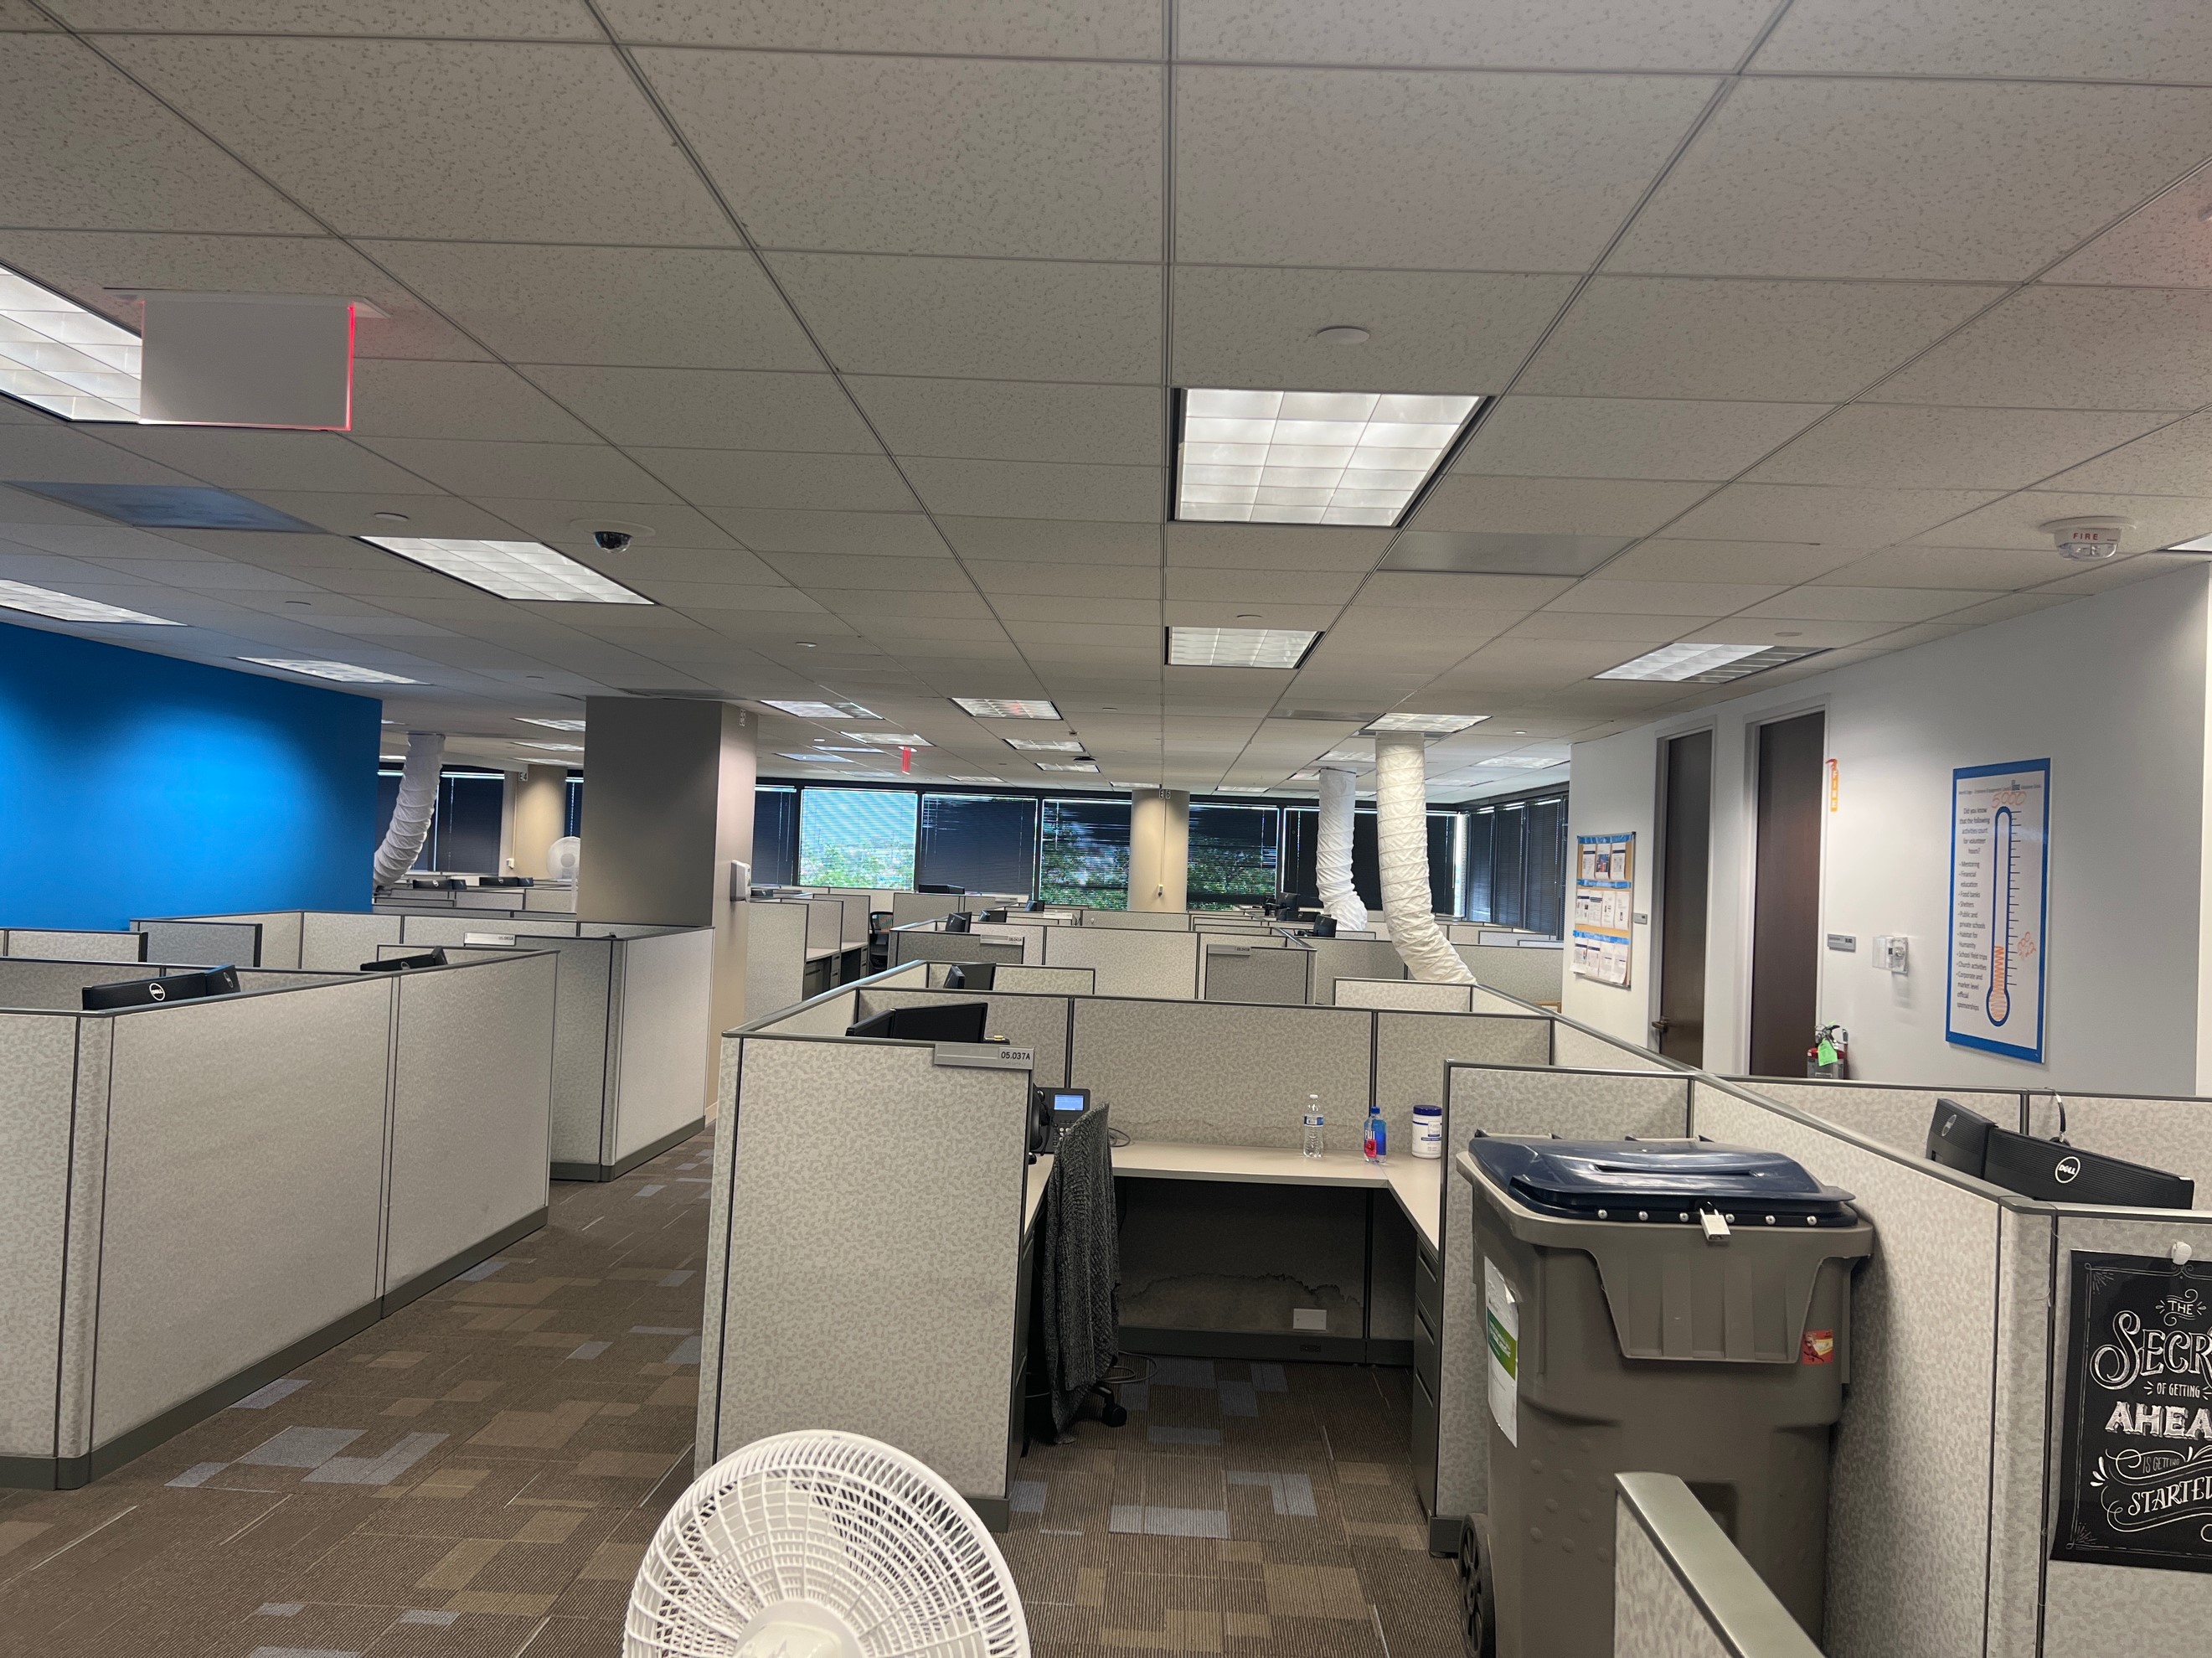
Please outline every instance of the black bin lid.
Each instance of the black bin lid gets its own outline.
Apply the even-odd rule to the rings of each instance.
[[[1774,1216],[1776,1224],[1846,1226],[1856,1223],[1850,1192],[1823,1185],[1796,1161],[1778,1153],[1699,1140],[1570,1141],[1553,1138],[1476,1135],[1468,1151],[1492,1181],[1539,1213],[1569,1218],[1632,1223],[1695,1224],[1700,1210],[1710,1207],[1741,1226],[1758,1226]]]

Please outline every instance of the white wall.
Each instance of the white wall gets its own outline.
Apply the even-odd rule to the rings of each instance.
[[[1856,934],[1855,954],[1820,949],[1820,1018],[1850,1028],[1851,1074],[1865,1080],[2196,1094],[2212,1089],[2205,1012],[2207,789],[2208,570],[2198,567],[1686,713],[1574,749],[1572,832],[1637,832],[1636,911],[1651,913],[1658,850],[1652,834],[1660,742],[1703,727],[1716,733],[1705,1062],[1717,1070],[1746,1064],[1757,724],[1820,708],[1827,715],[1827,753],[1840,764],[1840,805],[1826,817],[1821,931]],[[1945,1039],[1951,773],[1954,767],[2047,758],[2052,768],[2045,1064],[2036,1064],[1949,1045]],[[1626,1040],[1646,1041],[1656,1003],[1656,928],[1637,928],[1632,986],[1625,991],[1568,976],[1563,1011]],[[1899,978],[1872,966],[1874,934],[1907,934],[1911,971]]]

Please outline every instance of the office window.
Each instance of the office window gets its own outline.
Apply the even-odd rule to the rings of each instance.
[[[1495,814],[1492,842],[1492,919],[1502,926],[1518,927],[1523,925],[1523,854],[1526,804],[1516,802],[1499,807]]]
[[[580,773],[570,773],[566,780],[563,835],[572,837],[581,836],[583,778]]]
[[[1201,804],[1190,808],[1187,903],[1192,910],[1222,909],[1257,903],[1277,895],[1280,814],[1279,808]]]
[[[1037,896],[1049,902],[1109,909],[1127,908],[1131,808],[1127,801],[1045,800],[1041,820]]]
[[[1467,815],[1466,845],[1467,874],[1463,916],[1471,921],[1492,921],[1492,860],[1495,808],[1479,808]]]
[[[412,869],[445,873],[486,875],[501,873],[499,864],[506,782],[503,772],[451,768],[442,771],[430,829]],[[380,842],[395,809],[401,773],[394,769],[379,771],[378,837]]]
[[[395,809],[402,773],[398,769],[384,769],[378,772],[379,799],[377,818],[377,837],[380,848],[388,830]],[[426,836],[411,869],[428,871],[436,867],[431,860],[434,846],[434,808],[433,832]]]
[[[1523,854],[1522,926],[1549,936],[1560,936],[1565,899],[1564,883],[1567,862],[1565,798],[1553,797],[1532,802],[1528,809]]]
[[[753,882],[762,885],[781,886],[794,884],[798,858],[798,793],[794,788],[786,785],[757,787],[751,860]]]
[[[1293,808],[1284,812],[1283,893],[1289,895],[1317,896],[1318,809]],[[1428,847],[1431,902],[1435,913],[1455,914],[1459,852],[1455,830],[1456,813],[1428,813]],[[1376,816],[1371,809],[1363,808],[1355,813],[1352,863],[1354,886],[1363,905],[1378,919],[1382,910]]]
[[[1427,851],[1431,913],[1447,916],[1458,915],[1459,861],[1458,826],[1461,819],[1455,813],[1430,812],[1427,818]]]
[[[906,791],[806,788],[799,793],[799,884],[910,889],[915,886],[915,853],[918,808],[917,795]]]
[[[1030,895],[1036,874],[1039,802],[1035,797],[933,794],[922,795],[920,820],[919,880],[927,884],[955,886],[969,892]]]

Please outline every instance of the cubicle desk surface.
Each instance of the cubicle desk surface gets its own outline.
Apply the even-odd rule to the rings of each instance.
[[[1158,1141],[1133,1141],[1113,1150],[1114,1170],[1117,1177],[1388,1189],[1432,1249],[1440,1240],[1443,1160],[1421,1160],[1395,1154],[1379,1165],[1369,1162],[1362,1154],[1338,1151],[1308,1159],[1300,1149],[1194,1144]]]

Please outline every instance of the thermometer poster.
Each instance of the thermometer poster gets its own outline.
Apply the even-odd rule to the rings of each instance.
[[[1954,1044],[2040,1063],[2044,1058],[2045,931],[2048,886],[2048,759],[1954,771],[1950,934],[1947,1037]]]

